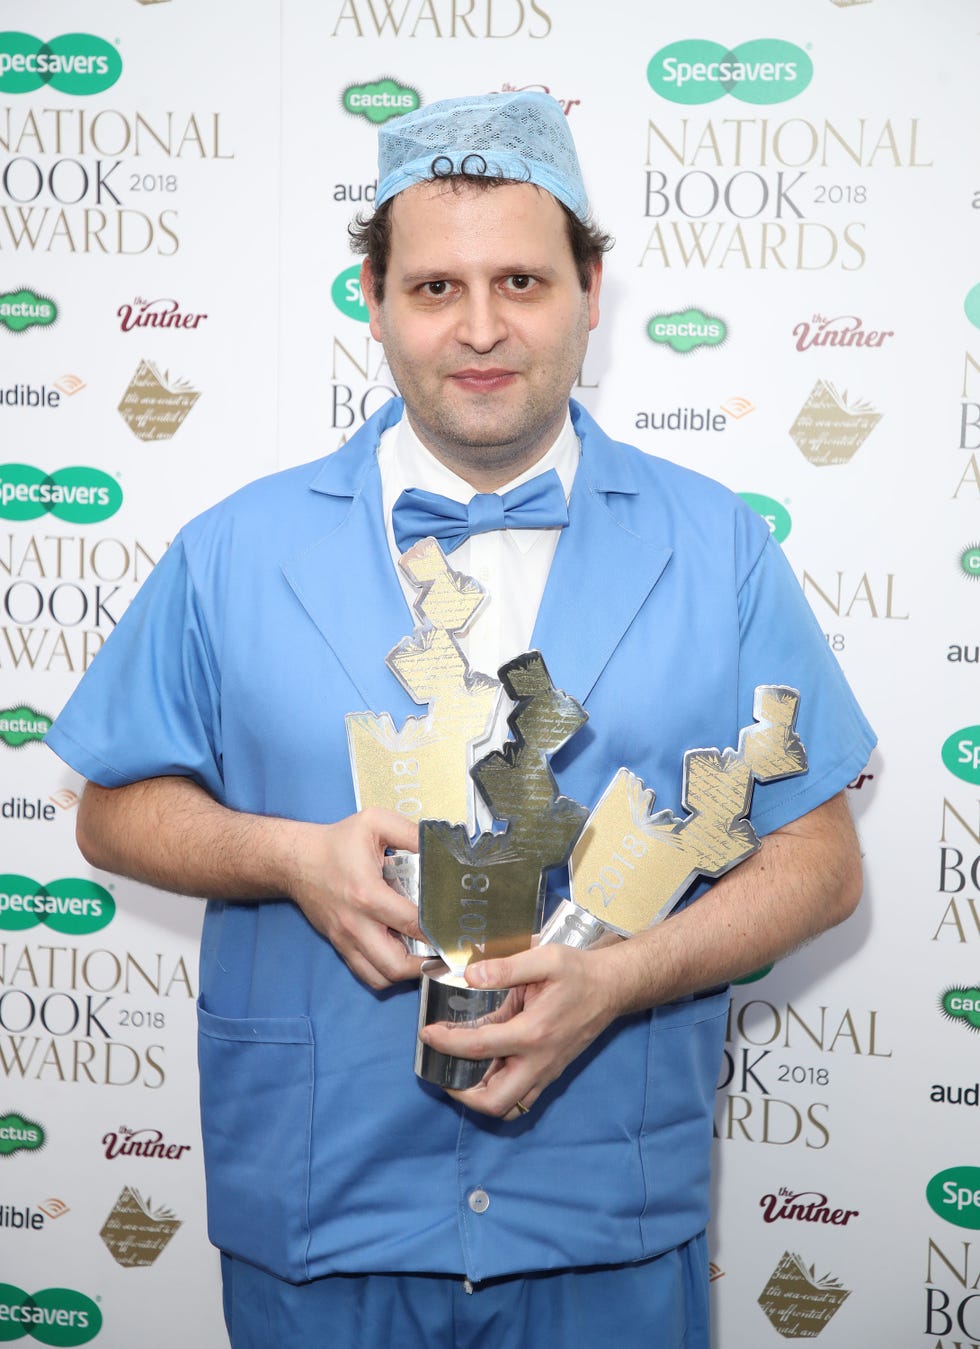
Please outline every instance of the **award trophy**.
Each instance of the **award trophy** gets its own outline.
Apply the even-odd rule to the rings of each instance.
[[[468,630],[486,596],[476,581],[452,570],[434,539],[423,539],[398,560],[419,593],[413,605],[419,624],[388,655],[386,663],[416,702],[429,704],[426,717],[410,717],[398,732],[389,714],[355,713],[346,718],[358,808],[379,804],[419,822],[420,854],[397,853],[385,860],[385,879],[419,906],[419,924],[432,946],[408,942],[413,953],[431,957],[423,963],[418,1027],[439,1022],[472,1026],[505,1015],[509,989],[475,989],[465,982],[469,962],[513,954],[536,943],[557,942],[581,949],[632,936],[664,919],[700,877],[717,878],[762,846],[747,817],[755,785],[806,772],[806,753],[795,729],[800,694],[785,685],[760,685],[753,696],[754,724],[740,730],[737,749],[689,749],[683,756],[682,815],[654,810],[655,792],[625,767],[617,772],[590,815],[587,808],[560,794],[549,760],[584,724],[588,716],[578,702],[554,686],[540,652],[528,651],[500,667],[499,681],[471,672],[455,638]],[[441,1054],[418,1041],[414,1069],[423,1080],[461,1091],[480,1082],[491,1063]],[[507,718],[511,739],[470,766],[479,746],[487,742],[501,689],[515,704]],[[546,871],[569,863],[570,892],[542,927]],[[469,777],[499,826],[476,835]]]
[[[424,814],[472,828],[475,822],[468,775],[473,745],[487,734],[500,696],[500,683],[484,675],[471,672],[455,638],[466,632],[487,597],[476,581],[451,569],[434,538],[421,540],[399,558],[399,565],[418,592],[412,608],[418,620],[414,632],[395,645],[385,662],[415,702],[428,705],[427,716],[409,717],[398,731],[388,713],[348,713],[346,721],[357,808],[380,805],[418,822]],[[393,852],[384,864],[384,878],[403,896],[418,904],[419,855],[405,851]],[[435,953],[426,943],[406,940],[410,953],[432,957]]]

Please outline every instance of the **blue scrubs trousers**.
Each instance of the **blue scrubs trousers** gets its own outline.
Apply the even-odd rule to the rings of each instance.
[[[225,1316],[233,1349],[565,1349],[614,1344],[619,1349],[709,1349],[707,1244],[703,1233],[686,1244],[643,1263],[493,1279],[471,1286],[458,1275],[333,1275],[307,1284],[292,1285],[233,1257],[222,1255]]]

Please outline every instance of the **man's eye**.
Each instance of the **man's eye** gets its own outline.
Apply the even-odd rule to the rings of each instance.
[[[439,297],[444,295],[448,292],[449,284],[446,280],[436,280],[423,285],[422,290],[427,294],[435,297]]]
[[[525,274],[515,274],[508,279],[512,287],[517,290],[528,290],[533,284],[533,278]]]

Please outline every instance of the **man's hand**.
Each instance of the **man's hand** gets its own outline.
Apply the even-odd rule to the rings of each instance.
[[[189,778],[172,776],[150,779],[111,789],[87,782],[78,814],[77,837],[82,854],[92,865],[177,893],[240,902],[274,899],[293,899],[313,925],[328,938],[355,975],[376,990],[419,975],[420,959],[409,956],[396,933],[420,938],[417,910],[381,878],[385,848],[418,850],[418,827],[393,811],[365,810],[333,824],[311,823],[234,811],[220,804]]]
[[[464,1058],[495,1060],[481,1083],[472,1089],[448,1093],[471,1109],[510,1121],[519,1117],[518,1100],[528,1109],[547,1086],[615,1019],[619,1012],[604,951],[582,952],[558,945],[546,945],[505,958],[471,964],[466,971],[467,983],[480,988],[510,988],[510,993],[496,1018],[474,1028],[436,1024],[424,1028],[419,1038],[439,1052]]]
[[[421,959],[409,955],[397,934],[423,939],[416,907],[385,882],[381,873],[386,848],[418,851],[418,828],[398,813],[373,807],[330,825],[291,823],[295,840],[287,866],[286,889],[314,927],[328,938],[354,974],[371,987],[379,990],[399,981],[418,977]]]

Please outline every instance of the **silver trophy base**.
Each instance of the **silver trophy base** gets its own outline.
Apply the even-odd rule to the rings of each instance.
[[[383,879],[399,894],[410,901],[418,908],[419,896],[419,854],[397,849],[384,858],[382,871]],[[400,934],[405,947],[410,955],[432,958],[437,956],[435,949],[424,940],[411,938]]]
[[[469,987],[460,976],[450,975],[448,968],[442,960],[428,960],[422,966],[418,1028],[437,1023],[465,1026],[476,1026],[500,1009],[508,994],[508,989],[478,989]],[[455,1090],[465,1090],[479,1084],[493,1060],[471,1060],[443,1054],[417,1040],[414,1067],[415,1074],[424,1080],[440,1087]]]

